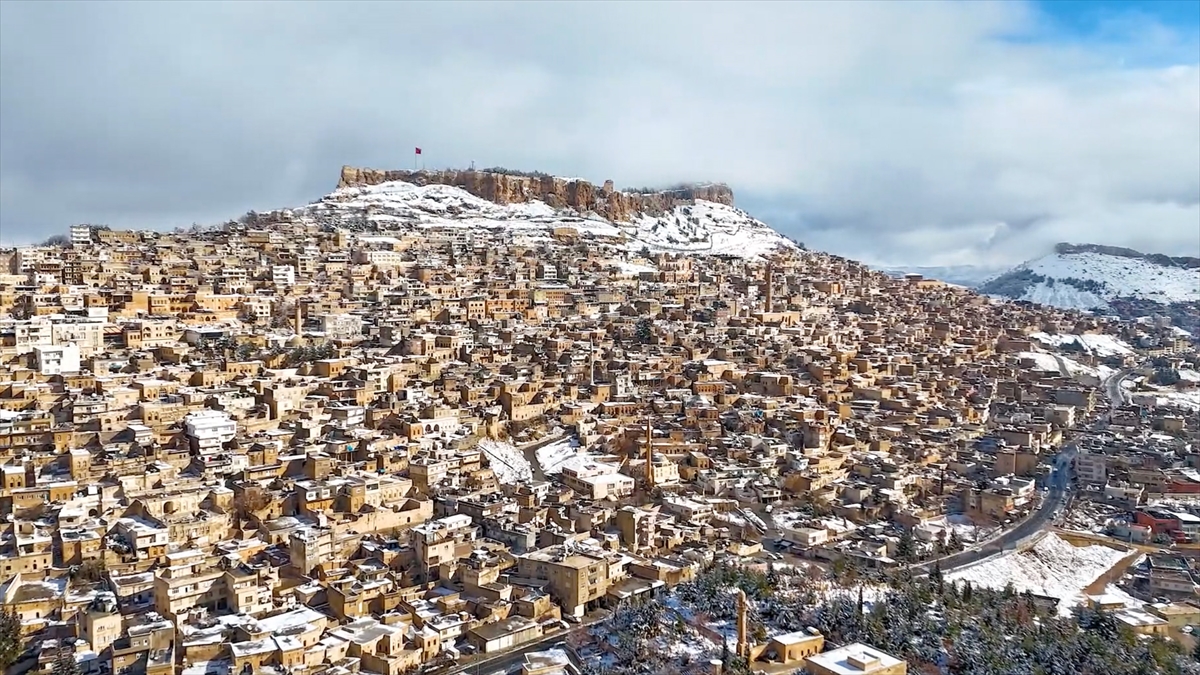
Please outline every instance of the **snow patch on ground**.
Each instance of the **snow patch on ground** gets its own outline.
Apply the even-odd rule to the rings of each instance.
[[[1100,545],[1076,547],[1052,533],[1040,540],[1032,549],[984,561],[976,565],[957,570],[946,575],[948,581],[969,582],[974,586],[1003,590],[1010,582],[1018,593],[1027,591],[1060,599],[1059,613],[1064,616],[1084,601],[1083,589],[1123,559],[1128,553]]]
[[[1106,602],[1122,602],[1126,608],[1142,609],[1146,603],[1132,596],[1120,588],[1112,584],[1108,584],[1104,589],[1102,595]]]
[[[663,215],[653,216],[643,214],[634,218],[631,225],[624,228],[631,240],[628,246],[629,250],[639,250],[644,247],[657,251],[739,256],[747,258],[761,257],[783,248],[795,248],[795,243],[735,207],[698,199],[694,204],[678,206]]]
[[[1103,296],[1062,283],[1050,285],[1045,282],[1029,285],[1018,299],[1034,303],[1065,309],[1074,309],[1084,311],[1107,308],[1107,301]]]
[[[1031,359],[1034,363],[1033,369],[1048,372],[1057,372],[1066,376],[1078,379],[1086,377],[1094,378],[1099,381],[1106,380],[1116,372],[1113,368],[1103,365],[1092,367],[1066,357],[1042,352],[1020,352],[1016,355],[1022,359]]]
[[[790,529],[794,529],[802,525],[802,523],[811,518],[811,514],[807,514],[799,511],[787,511],[777,510],[769,516],[776,527]]]
[[[1051,372],[1060,372],[1059,364],[1051,354],[1039,352],[1019,352],[1018,357],[1022,359],[1031,359],[1034,363],[1034,369]]]
[[[991,533],[991,528],[985,529],[974,524],[968,516],[957,514],[953,514],[931,521],[926,524],[953,532],[961,542],[972,543],[985,539]]]
[[[1097,357],[1117,356],[1133,354],[1134,350],[1126,343],[1113,336],[1104,334],[1049,334],[1041,332],[1030,333],[1031,338],[1049,346],[1060,348],[1068,344],[1077,344],[1081,346],[1083,351]]]
[[[639,275],[643,273],[654,273],[659,271],[657,268],[650,265],[626,262],[622,261],[616,261],[615,264],[621,273],[635,275]]]
[[[536,459],[543,473],[549,475],[560,473],[564,464],[579,454],[579,441],[573,437],[560,440],[540,448],[536,452]]]
[[[735,256],[753,259],[783,248],[795,249],[796,244],[746,213],[731,206],[701,200],[677,206],[661,215],[638,214],[629,222],[609,221],[593,213],[579,213],[571,209],[556,209],[539,200],[501,205],[477,197],[458,187],[436,184],[420,186],[399,181],[393,181],[370,186],[342,188],[295,213],[322,221],[337,219],[360,226],[367,224],[388,231],[418,231],[436,227],[452,228],[479,232],[506,233],[517,241],[550,241],[553,229],[572,228],[581,234],[607,240],[630,251],[648,250]],[[622,268],[634,274],[644,270],[630,266]]]
[[[1187,409],[1200,411],[1200,391],[1190,391],[1186,392],[1166,390],[1165,389],[1151,392],[1140,392],[1133,395],[1133,402],[1140,405],[1175,406]]]
[[[486,457],[499,482],[503,484],[517,484],[531,481],[533,477],[532,468],[520,450],[511,444],[504,442],[485,439],[479,443],[479,447]]]

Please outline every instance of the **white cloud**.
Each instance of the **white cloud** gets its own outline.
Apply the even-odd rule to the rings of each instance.
[[[6,240],[84,220],[136,226],[168,226],[234,216],[247,209],[302,203],[331,188],[340,163],[404,167],[420,144],[430,165],[506,165],[641,185],[689,179],[724,180],[771,223],[809,243],[872,261],[1004,263],[1031,257],[1058,240],[1091,241],[1200,256],[1200,77],[1195,36],[1141,20],[1108,26],[1097,41],[1067,40],[1054,35],[1032,7],[1014,2],[912,3],[805,2],[752,4],[548,3],[222,5],[163,3],[7,6],[0,18],[0,184],[0,219]]]

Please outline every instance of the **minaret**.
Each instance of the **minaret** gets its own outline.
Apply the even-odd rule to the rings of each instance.
[[[646,480],[649,489],[653,489],[655,484],[655,480],[653,468],[653,449],[652,445],[653,431],[651,420],[648,416],[646,422]]]
[[[738,588],[737,629],[737,643],[736,652],[738,657],[749,659],[748,631],[747,598],[744,590]]]
[[[766,269],[766,280],[765,303],[764,312],[771,312],[773,307],[773,268],[774,264],[773,261],[768,261]]]
[[[590,385],[594,388],[596,383],[595,378],[595,350],[594,337],[589,342],[590,346],[589,357],[589,369]]]
[[[297,336],[302,336],[303,334],[302,330],[303,322],[302,314],[303,304],[301,300],[297,300],[295,304],[295,320],[294,330]]]

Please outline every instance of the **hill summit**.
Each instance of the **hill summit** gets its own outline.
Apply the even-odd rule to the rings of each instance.
[[[653,252],[757,258],[800,246],[733,205],[733,191],[725,184],[682,184],[663,189],[615,189],[611,180],[598,187],[588,181],[506,169],[417,171],[364,169],[343,166],[336,191],[304,206],[256,214],[252,220],[261,225],[277,224],[281,227],[312,226],[376,235],[382,239],[444,237],[482,245],[518,244],[536,246],[576,245],[615,248],[630,252]]]
[[[986,294],[1069,309],[1089,310],[1132,318],[1157,314],[1171,316],[1177,326],[1193,330],[1200,325],[1200,258],[1141,253],[1132,249],[1092,244],[1075,244],[1059,243],[1051,254],[1029,261],[980,285],[977,290]]]
[[[401,182],[421,186],[436,184],[457,187],[477,197],[502,205],[542,201],[552,208],[569,208],[583,213],[592,212],[612,221],[628,221],[636,214],[661,215],[682,204],[690,204],[700,200],[730,206],[734,204],[733,191],[725,184],[682,184],[663,189],[616,190],[611,179],[598,186],[584,179],[558,177],[538,172],[517,171],[500,168],[477,170],[380,170],[343,166],[337,188],[367,187],[390,182]]]

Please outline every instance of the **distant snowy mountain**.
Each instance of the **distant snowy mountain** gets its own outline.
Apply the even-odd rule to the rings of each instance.
[[[1086,310],[1107,310],[1111,301],[1123,298],[1152,301],[1161,304],[1200,302],[1200,261],[1193,258],[1169,258],[1165,256],[1148,256],[1124,249],[1106,249],[1124,254],[1114,254],[1101,247],[1060,245],[1055,253],[1024,263],[1011,271],[981,285],[979,290],[985,293],[1064,308]]]
[[[1130,249],[1091,245],[1059,244],[1052,254],[1027,262],[979,286],[978,291],[990,295],[1054,306],[1059,308],[1101,312],[1132,318],[1156,314],[1170,316],[1178,326],[1192,331],[1200,320],[1200,259],[1140,253]]]
[[[548,242],[573,230],[583,240],[614,245],[633,251],[643,250],[734,256],[748,258],[759,257],[781,249],[795,248],[797,244],[734,206],[698,199],[675,204],[656,214],[634,212],[625,220],[611,220],[591,211],[584,212],[568,207],[554,207],[534,197],[518,203],[495,203],[456,186],[441,184],[419,185],[401,181],[389,181],[377,184],[342,187],[311,205],[290,211],[290,217],[361,232],[387,234],[445,229],[459,230],[465,235],[478,235],[521,243]]]
[[[1004,272],[1006,268],[1000,267],[973,265],[955,265],[951,266],[877,266],[877,270],[894,277],[899,277],[909,274],[920,274],[926,278],[939,280],[951,284],[970,288],[974,288]]]

